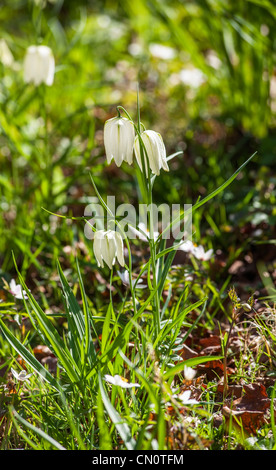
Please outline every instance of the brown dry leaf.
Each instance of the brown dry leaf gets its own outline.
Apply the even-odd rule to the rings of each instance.
[[[39,361],[41,361],[42,358],[47,357],[49,356],[54,357],[54,356],[50,349],[45,345],[38,345],[33,348],[33,350],[34,354]]]
[[[231,409],[225,405],[223,408],[223,414],[228,422],[231,417],[234,425],[242,428],[249,434],[256,434],[257,430],[265,423],[265,414],[270,405],[271,400],[268,397],[265,387],[261,384],[255,384],[244,385],[245,395],[233,401]]]
[[[0,289],[0,299],[4,301],[6,301],[7,298],[6,293],[4,290]]]
[[[15,394],[17,394],[17,389],[16,391],[15,383],[11,380],[9,380],[6,385],[6,390],[8,391],[8,395]]]
[[[19,356],[16,360],[17,360],[18,364],[20,364],[21,367],[25,370],[27,370],[27,368],[25,364],[25,362],[23,358]]]
[[[217,346],[221,346],[221,338],[217,335],[210,335],[210,336],[205,338],[201,338],[199,341],[199,344],[203,346],[204,348]]]
[[[227,406],[223,406],[223,414],[228,422],[232,416],[232,423],[234,427],[239,428],[243,428],[246,433],[250,435],[251,434],[255,434],[260,427],[265,424],[265,419],[264,412],[260,411],[245,411],[247,410],[241,411],[232,410]]]
[[[218,369],[222,371],[224,370],[224,368],[223,364],[221,360],[211,360],[209,361],[198,365],[198,368],[203,369]]]
[[[234,397],[239,398],[242,396],[243,386],[234,384],[235,385],[228,385],[227,390],[227,396],[231,396]],[[223,380],[218,384],[217,388],[217,392],[220,393],[224,393],[224,384]]]
[[[209,361],[198,365],[197,368],[198,369],[202,371],[205,371],[207,375],[209,380],[213,378],[218,376],[220,377],[223,375],[224,371],[224,366],[222,361],[220,360],[211,360]],[[227,375],[230,375],[234,373],[233,369],[227,366],[226,371]]]
[[[193,350],[186,345],[184,344],[182,349],[180,353],[181,356],[183,360],[185,360],[196,357],[199,355]]]
[[[246,410],[263,411],[267,410],[270,406],[271,401],[268,397],[265,386],[263,384],[259,384],[255,383],[255,384],[244,385],[245,395],[239,399],[235,400],[233,404],[239,410]]]
[[[57,371],[57,362],[58,362],[56,357],[50,356],[45,356],[47,357],[43,357],[41,360],[42,365],[44,366],[46,365],[50,373],[54,374],[55,375]]]

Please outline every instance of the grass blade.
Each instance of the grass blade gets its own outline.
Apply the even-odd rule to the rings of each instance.
[[[43,366],[27,348],[12,334],[7,326],[0,317],[0,328],[7,340],[11,345],[29,366],[36,372],[54,388],[59,391],[59,386],[57,382],[53,376]]]
[[[109,416],[111,420],[114,424],[124,443],[128,451],[129,450],[135,450],[136,441],[132,438],[130,430],[126,423],[123,422],[121,417],[112,405],[104,388],[100,374],[99,375],[99,388],[103,403]]]
[[[40,429],[36,427],[30,423],[22,417],[13,409],[12,412],[13,419],[17,420],[18,421],[23,425],[33,432],[39,435],[40,438],[44,439],[53,447],[58,450],[66,450],[65,448],[54,439],[46,433]]]

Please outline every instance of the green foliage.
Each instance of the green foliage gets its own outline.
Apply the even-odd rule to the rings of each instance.
[[[276,264],[268,253],[275,243],[275,70],[275,32],[276,7],[272,0],[223,1],[219,0],[163,1],[154,0],[81,2],[14,0],[1,5],[0,85],[0,394],[1,448],[64,449],[168,449],[182,445],[188,434],[200,449],[209,438],[208,448],[275,448],[275,423],[271,405],[271,422],[258,431],[254,438],[246,439],[224,423],[217,429],[213,424],[214,409],[219,406],[215,379],[200,389],[200,406],[184,408],[173,396],[172,388],[182,384],[184,365],[195,368],[222,359],[220,354],[183,359],[183,347],[196,333],[200,339],[230,318],[233,305],[244,314],[254,307],[252,291],[256,288],[260,299],[271,301],[276,297],[272,279]],[[127,246],[128,260],[126,267],[136,280],[128,287],[122,284],[115,271],[98,270],[92,248],[84,233],[84,208],[97,196],[105,208],[105,195],[115,194],[118,201],[135,204],[149,196],[147,181],[130,167],[115,168],[106,164],[102,135],[104,122],[116,114],[117,106],[135,116],[138,81],[142,124],[162,133],[170,160],[170,172],[150,181],[156,203],[192,203],[195,241],[224,255],[207,264],[179,259],[173,247],[160,240],[148,250],[135,244]],[[239,358],[239,377],[249,383],[265,370],[269,376],[269,366],[275,355],[275,327],[273,310],[269,318],[265,314],[252,318],[260,339],[264,341],[255,364],[245,367],[254,354]],[[48,44],[54,52],[56,67],[54,85],[35,87],[23,83],[22,65],[26,48],[32,44]],[[259,278],[242,283],[229,272],[235,261],[256,255]],[[19,369],[22,365],[34,373],[29,382],[15,383],[16,393],[9,394],[5,387],[12,367]],[[37,344],[45,344],[58,362],[55,374],[35,356],[34,349]],[[104,378],[106,374],[119,375],[131,382],[139,382],[140,388],[126,389],[108,384]],[[10,280],[17,278],[28,297],[22,301],[8,293]],[[137,282],[141,279],[148,283],[148,289],[139,291]],[[258,364],[263,350],[267,356],[268,364]],[[196,426],[187,424],[182,416],[198,421]],[[174,412],[169,415],[168,402]],[[141,124],[138,112],[138,131]]]

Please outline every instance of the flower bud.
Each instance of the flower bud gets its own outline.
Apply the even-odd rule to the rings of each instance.
[[[162,136],[158,133],[152,130],[147,130],[141,133],[141,138],[145,147],[143,152],[145,165],[146,175],[148,175],[147,160],[145,153],[145,149],[148,155],[149,165],[151,170],[153,174],[160,175],[160,169],[162,168],[166,171],[170,171],[166,159],[166,151]],[[140,137],[136,136],[134,146],[135,155],[138,163],[141,170],[143,170],[140,148],[140,143],[139,138]]]
[[[110,269],[114,265],[117,258],[121,266],[125,265],[124,259],[123,248],[123,241],[121,236],[119,233],[112,230],[105,231],[100,230],[95,233],[94,238],[94,243],[93,247],[95,256],[99,267],[104,267],[104,261]]]
[[[105,122],[104,131],[104,144],[106,153],[106,157],[109,164],[110,164],[113,158],[119,168],[124,160],[131,165],[133,160],[133,149],[135,134],[133,123],[129,119],[121,117],[115,117],[110,119]]]
[[[247,303],[242,303],[241,306],[245,312],[250,312],[252,309],[252,307]]]
[[[27,84],[33,82],[36,87],[42,83],[44,83],[49,86],[53,84],[55,69],[55,62],[53,54],[50,48],[46,46],[42,45],[38,46],[33,45],[28,48],[25,56],[23,69],[24,73],[24,80]]]

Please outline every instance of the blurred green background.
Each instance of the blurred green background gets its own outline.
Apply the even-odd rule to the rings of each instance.
[[[32,289],[40,280],[55,280],[57,256],[68,267],[75,254],[80,252],[83,262],[95,264],[90,241],[85,239],[83,222],[57,218],[44,211],[42,207],[59,214],[81,216],[94,193],[89,176],[91,170],[102,195],[115,195],[118,202],[137,202],[137,190],[131,167],[106,166],[103,142],[103,127],[105,120],[115,115],[117,105],[123,106],[135,119],[137,86],[139,81],[141,119],[145,126],[161,133],[169,154],[182,150],[183,154],[170,162],[170,173],[163,173],[155,182],[155,201],[181,204],[194,202],[219,186],[256,150],[257,155],[227,190],[195,214],[196,241],[214,249],[220,262],[213,267],[213,276],[223,279],[230,264],[242,255],[266,262],[270,273],[275,273],[275,177],[276,136],[275,129],[276,95],[275,52],[276,4],[269,0],[159,0],[111,1],[9,0],[0,4],[0,274],[8,279],[14,275],[13,252],[20,268],[29,280]],[[57,63],[53,87],[37,88],[23,83],[22,65],[26,49],[31,44],[45,44],[52,48]],[[51,161],[49,173],[45,154]]]

